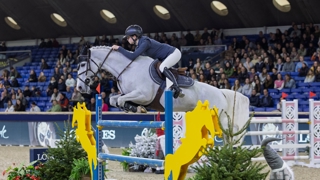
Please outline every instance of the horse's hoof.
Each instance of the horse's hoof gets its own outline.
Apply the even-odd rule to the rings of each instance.
[[[143,106],[139,106],[138,105],[137,112],[142,113],[147,113],[147,109]]]

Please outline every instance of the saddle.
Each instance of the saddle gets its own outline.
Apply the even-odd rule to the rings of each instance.
[[[166,78],[161,72],[159,68],[160,64],[161,66],[161,61],[157,60],[154,60],[149,67],[149,74],[151,78],[155,83],[160,85],[159,87],[156,95],[152,102],[148,105],[146,107],[160,111],[164,112],[164,108],[160,103],[160,99],[166,87]],[[192,78],[187,76],[186,73],[187,68],[183,68],[174,69],[176,68],[170,68],[170,70],[176,78],[177,82],[180,87],[189,87],[193,86],[194,82]]]
[[[186,73],[187,67],[183,67],[185,68],[170,68],[169,70],[172,72],[176,79],[179,86],[182,87],[189,87],[193,85],[194,83],[193,79],[192,78],[187,76]],[[149,74],[151,78],[155,83],[160,85],[165,82],[166,78],[161,72],[159,68],[161,64],[161,61],[157,60],[153,61],[149,68]]]

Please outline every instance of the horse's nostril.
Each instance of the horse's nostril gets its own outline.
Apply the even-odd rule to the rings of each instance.
[[[83,88],[80,86],[78,86],[78,89],[81,90]]]

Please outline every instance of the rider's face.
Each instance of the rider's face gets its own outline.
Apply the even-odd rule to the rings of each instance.
[[[127,40],[129,43],[130,44],[134,44],[134,39],[135,41],[136,36],[129,36],[128,35]]]

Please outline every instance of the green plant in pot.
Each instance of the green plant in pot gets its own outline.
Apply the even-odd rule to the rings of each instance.
[[[74,159],[72,169],[69,180],[78,180],[87,179],[91,179],[90,168],[89,164],[86,158],[82,158],[78,159]]]

